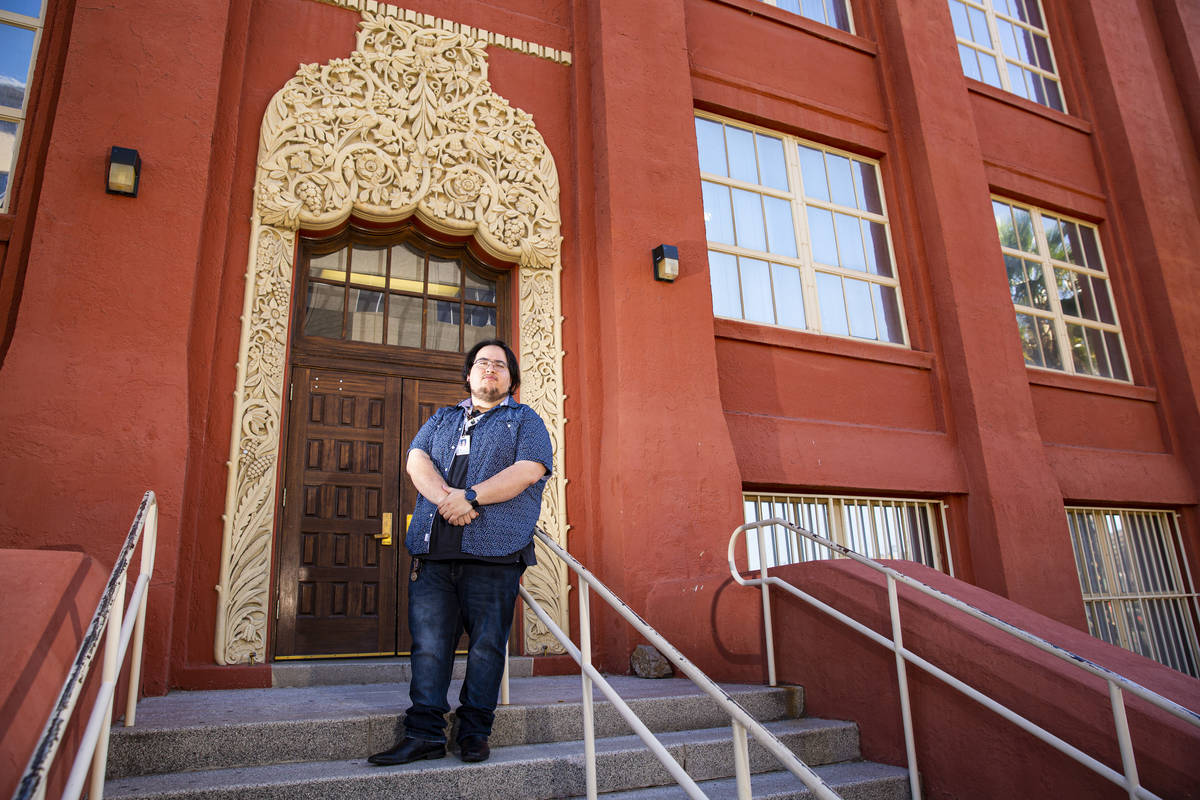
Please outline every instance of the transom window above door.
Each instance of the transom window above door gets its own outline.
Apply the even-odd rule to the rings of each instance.
[[[489,270],[465,253],[424,247],[421,239],[380,243],[377,237],[352,237],[331,251],[329,243],[312,245],[305,254],[306,297],[300,329],[303,336],[417,349],[459,352],[469,350],[476,342],[496,337],[500,275]]]
[[[715,316],[902,345],[908,342],[879,166],[872,160],[749,125],[699,114],[695,118],[714,312]]]

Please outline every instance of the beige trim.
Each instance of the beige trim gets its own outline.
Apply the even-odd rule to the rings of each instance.
[[[460,33],[480,41],[486,45],[495,46],[543,58],[566,65],[572,64],[572,52],[559,50],[515,37],[504,35],[414,11],[374,0],[316,0],[316,2],[357,11],[376,14],[381,17],[389,17],[417,24],[427,28],[437,28],[456,33]]]
[[[448,24],[422,17],[422,24],[367,11],[359,28],[355,52],[329,63],[303,65],[270,102],[262,124],[229,466],[216,625],[215,656],[220,665],[265,661],[286,349],[297,229],[330,229],[353,215],[375,221],[397,221],[415,215],[438,231],[471,236],[492,255],[518,265],[522,399],[546,420],[557,462],[543,501],[541,527],[565,548],[567,534],[563,448],[565,427],[561,337],[561,248],[558,177],[554,161],[530,115],[493,93],[487,80],[486,42]],[[525,575],[525,586],[562,627],[567,627],[567,575],[561,561],[547,556]],[[558,643],[528,610],[524,619],[526,652],[562,652]]]

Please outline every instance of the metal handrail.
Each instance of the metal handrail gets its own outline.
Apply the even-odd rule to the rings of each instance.
[[[538,529],[534,534],[579,577],[580,647],[576,647],[542,607],[522,586],[519,590],[521,597],[582,669],[585,755],[587,795],[590,800],[597,797],[592,684],[596,683],[625,720],[691,798],[707,797],[610,684],[591,663],[589,586],[592,589],[725,711],[731,718],[738,799],[750,799],[750,774],[747,731],[789,771],[802,781],[815,797],[825,800],[838,800],[839,796],[805,763],[796,756],[773,734],[762,725],[579,562],[544,532]],[[507,668],[502,687],[503,702],[507,702]]]
[[[108,752],[108,741],[117,679],[131,640],[133,647],[124,723],[126,727],[134,725],[140,678],[147,599],[156,551],[158,508],[154,491],[147,491],[143,497],[95,612],[59,695],[12,800],[40,800],[45,797],[48,772],[54,760],[100,644],[101,635],[106,631],[101,683],[62,796],[66,800],[78,799],[91,766],[89,799],[102,800]],[[128,604],[133,615],[127,614],[124,602],[128,568],[134,551],[144,531],[145,535],[138,576]]]
[[[1200,715],[1125,677],[949,595],[779,517],[740,525],[731,535],[728,547],[728,561],[732,576],[741,586],[761,586],[767,649],[769,681],[775,686],[775,660],[769,594],[769,586],[773,585],[803,600],[895,653],[912,798],[921,798],[905,663],[910,663],[930,674],[1090,769],[1127,790],[1131,799],[1163,800],[1140,785],[1126,715],[1123,693],[1129,692],[1200,729]],[[1124,770],[1120,773],[905,648],[902,639],[896,586],[898,582],[964,613],[1106,681]],[[889,639],[785,581],[769,576],[763,534],[757,536],[760,578],[744,579],[735,563],[735,544],[748,530],[779,525],[886,576],[893,639]]]

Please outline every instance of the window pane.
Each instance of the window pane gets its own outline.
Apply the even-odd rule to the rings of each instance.
[[[982,74],[981,80],[989,85],[996,87],[1001,87],[1002,83],[1000,77],[998,65],[995,57],[979,51],[978,55],[980,70]]]
[[[458,261],[431,257],[429,261],[428,294],[449,297],[459,297],[461,290],[461,267]]]
[[[16,148],[17,134],[17,123],[6,120],[0,120],[0,208],[4,208],[10,173],[13,163]]]
[[[841,260],[841,266],[862,271],[866,271],[866,260],[862,240],[862,236],[858,218],[844,214],[838,213],[834,215],[838,243]]]
[[[784,154],[782,141],[776,138],[758,134],[756,138],[757,142],[760,173],[760,181],[763,185],[786,191],[788,187]]]
[[[868,267],[872,273],[886,277],[894,276],[888,244],[885,226],[880,223],[863,220],[863,229]]]
[[[966,7],[957,0],[950,0],[950,9],[955,33],[958,38],[969,40],[972,38],[968,20]]]
[[[1080,311],[1080,316],[1092,320],[1098,320],[1098,314],[1092,290],[1092,282],[1087,275],[1079,274],[1074,274]]]
[[[767,251],[761,195],[743,190],[732,189],[736,242],[739,246],[758,251]]]
[[[421,322],[423,301],[419,298],[392,294],[389,298],[388,317],[387,344],[397,346],[416,348],[421,348]]]
[[[974,42],[981,46],[990,48],[992,43],[987,24],[986,16],[983,11],[970,6],[968,12],[970,20],[972,33],[971,37]]]
[[[0,88],[0,105],[16,108],[22,108],[27,91],[32,54],[36,35],[34,31],[0,22]]]
[[[1076,372],[1089,375],[1098,375],[1097,367],[1095,360],[1088,350],[1083,327],[1078,325],[1068,324],[1067,328],[1070,347],[1073,362]]]
[[[1016,316],[1024,357],[1026,364],[1040,367],[1044,365],[1035,317],[1025,314],[1017,314]]]
[[[829,16],[826,23],[845,31],[850,31],[850,22],[848,9],[846,4],[846,0],[826,0],[829,7]]]
[[[1049,254],[1051,258],[1062,261],[1066,261],[1066,253],[1058,220],[1055,218],[1043,216],[1042,221],[1049,249]]]
[[[849,325],[851,334],[858,337],[873,339],[877,338],[877,334],[870,294],[870,288],[867,282],[847,278],[843,280],[847,307],[849,314]]]
[[[1010,86],[1010,91],[1024,98],[1029,98],[1030,94],[1025,82],[1025,73],[1020,67],[1012,63],[1007,63],[1007,70]]]
[[[896,290],[891,287],[871,284],[877,316],[877,321],[880,327],[879,336],[881,340],[897,343],[903,343],[903,333],[900,320],[899,303]]]
[[[348,339],[355,341],[382,343],[384,334],[384,293],[380,292],[351,288],[348,295],[347,317]]]
[[[1087,266],[1095,270],[1103,270],[1104,266],[1100,256],[1099,249],[1094,229],[1089,226],[1079,226],[1080,238],[1085,257],[1085,262]]]
[[[827,153],[826,158],[833,202],[850,207],[857,207],[851,174],[850,162],[847,158]]]
[[[823,6],[821,0],[801,0],[802,11],[801,12],[803,16],[822,22],[826,22]]]
[[[703,199],[706,227],[706,236],[709,241],[734,244],[733,222],[729,188],[705,180],[702,184]]]
[[[1000,242],[1003,247],[1019,248],[1015,225],[1012,218],[1012,208],[1006,204],[993,200],[993,210]]]
[[[837,245],[834,233],[833,214],[825,209],[809,206],[807,207],[813,259],[817,262],[830,265],[838,265]]]
[[[1043,318],[1038,318],[1039,333],[1042,345],[1042,349],[1045,359],[1045,366],[1060,370],[1064,368],[1056,330],[1051,320]]]
[[[1012,302],[1017,305],[1031,305],[1028,286],[1026,280],[1022,260],[1014,256],[1005,255],[1004,259],[1009,282]]]
[[[468,350],[478,342],[496,338],[497,334],[496,319],[496,308],[466,305],[464,310],[465,316],[463,333],[464,337],[464,350]]]
[[[426,335],[425,348],[433,350],[459,351],[459,307],[457,302],[428,299],[426,309]]]
[[[1090,277],[1093,288],[1093,296],[1097,305],[1097,314],[1099,321],[1111,324],[1116,324],[1115,314],[1113,310],[1107,281],[1097,277]]]
[[[770,252],[786,256],[797,257],[797,252],[795,237],[795,228],[792,217],[790,202],[782,199],[764,196],[763,200],[766,212],[767,235]]]
[[[1095,328],[1087,327],[1085,329],[1088,347],[1092,359],[1096,366],[1097,374],[1104,377],[1112,377],[1112,371],[1109,365],[1103,338],[1103,332]]]
[[[960,43],[958,47],[961,65],[966,76],[978,80],[982,80],[981,72],[979,67],[978,58],[974,49]]]
[[[390,288],[415,292],[423,292],[424,270],[424,254],[417,251],[407,245],[398,245],[391,248],[391,279]]]
[[[874,166],[863,162],[855,161],[853,165],[854,179],[859,201],[859,208],[869,212],[879,214],[883,214],[882,200],[877,178],[877,172]]]
[[[821,329],[823,333],[840,334],[849,334],[841,278],[837,276],[818,272],[816,278],[821,318]]]
[[[309,275],[314,278],[335,281],[344,281],[347,262],[347,248],[342,248],[335,252],[310,258]]]
[[[1119,335],[1111,332],[1105,332],[1104,335],[1105,344],[1109,359],[1110,365],[1113,371],[1112,377],[1122,380],[1129,380],[1128,372],[1126,368],[1124,356],[1122,352]]]
[[[1024,264],[1028,275],[1032,305],[1043,310],[1050,310],[1049,295],[1040,262],[1026,260]]]
[[[1065,220],[1060,220],[1060,227],[1063,238],[1063,244],[1066,255],[1066,260],[1075,265],[1083,266],[1085,262],[1077,226],[1072,222]]]
[[[775,304],[778,324],[801,329],[805,327],[805,320],[800,275],[798,268],[776,264],[772,264]]]
[[[725,126],[730,168],[730,176],[736,179],[750,183],[758,183],[758,173],[754,145],[754,135],[749,131],[731,126]]]
[[[344,288],[322,284],[310,284],[306,302],[304,332],[305,336],[312,336],[341,339],[342,334],[342,325]]]
[[[824,163],[824,154],[820,151],[800,145],[798,149],[805,195],[819,200],[828,201],[830,197],[826,179],[826,173]]]
[[[1019,241],[1018,247],[1025,252],[1037,253],[1038,249],[1034,232],[1032,218],[1029,210],[1019,207],[1013,207],[1013,214],[1016,224],[1016,229]]]
[[[1060,111],[1064,111],[1065,109],[1061,96],[1061,91],[1057,81],[1046,80],[1045,85],[1046,85],[1047,101],[1050,108]]]
[[[745,319],[770,324],[775,323],[770,280],[767,262],[749,258],[738,258],[742,288],[742,300]]]
[[[356,245],[352,248],[350,263],[351,268],[350,282],[382,287],[387,266],[387,248],[368,248]]]
[[[697,117],[695,121],[700,167],[701,171],[723,176],[728,176],[725,151],[723,127],[720,123],[710,120]]]
[[[722,317],[738,318],[742,317],[739,282],[737,271],[737,261],[734,255],[709,250],[709,268],[713,299],[714,315]]]
[[[496,282],[479,277],[468,271],[466,275],[466,283],[465,300],[494,303],[496,299]]]
[[[1072,316],[1080,316],[1074,275],[1070,270],[1055,268],[1053,271],[1055,276],[1060,304],[1064,314]]]

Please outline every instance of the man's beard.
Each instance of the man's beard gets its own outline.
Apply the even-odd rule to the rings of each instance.
[[[502,399],[508,393],[497,384],[490,388],[485,385],[472,391],[472,397],[487,402],[496,402]]]

